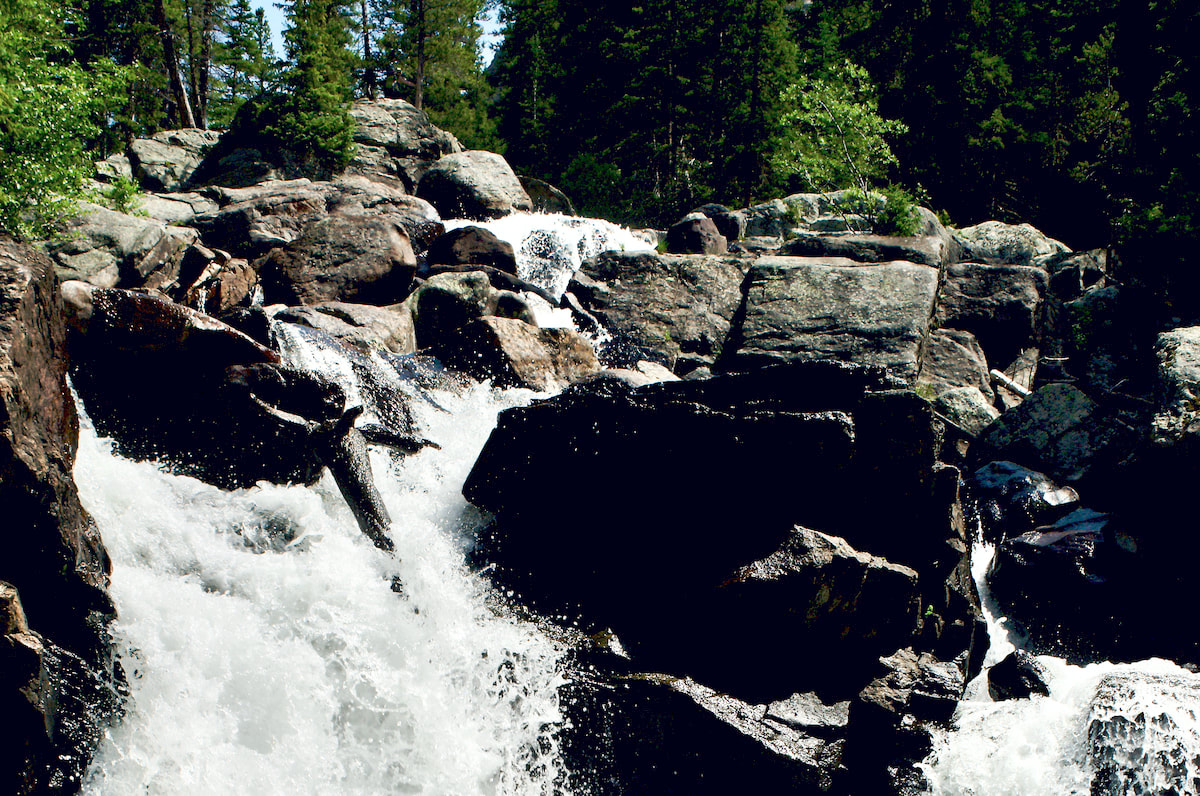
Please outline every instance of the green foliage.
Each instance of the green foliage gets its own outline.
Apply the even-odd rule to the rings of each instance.
[[[119,177],[107,188],[103,190],[102,196],[108,206],[121,213],[132,214],[137,212],[141,204],[139,186],[134,181],[124,177]]]
[[[221,38],[216,41],[213,53],[217,76],[213,86],[214,95],[210,112],[210,122],[217,127],[228,126],[236,112],[245,101],[275,87],[280,79],[280,68],[276,61],[269,24],[262,8],[252,9],[248,0],[236,0],[220,23]]]
[[[24,238],[48,235],[58,218],[73,211],[93,166],[85,151],[85,144],[101,131],[95,120],[104,116],[106,108],[105,98],[122,92],[126,75],[109,63],[97,62],[86,70],[74,64],[55,62],[67,47],[63,34],[63,10],[45,0],[0,0],[0,91],[0,229]]]
[[[328,177],[348,164],[354,153],[354,122],[348,111],[351,95],[351,71],[356,59],[348,47],[351,41],[350,24],[346,7],[336,0],[291,0],[288,4],[291,26],[283,35],[292,64],[284,79],[289,91],[269,97],[255,113],[257,126],[273,145],[284,151],[301,171],[320,177]]]
[[[902,123],[884,119],[878,113],[871,83],[867,70],[844,61],[822,77],[804,77],[785,91],[782,123],[787,132],[774,159],[774,167],[783,175],[797,175],[806,189],[821,192],[852,186],[865,195],[875,182],[886,178],[889,169],[897,163],[887,141],[888,136],[901,136],[907,129]]]
[[[885,201],[880,207],[874,220],[874,231],[882,235],[913,236],[919,234],[920,222],[913,196],[902,188],[895,186],[889,186],[879,190]]]

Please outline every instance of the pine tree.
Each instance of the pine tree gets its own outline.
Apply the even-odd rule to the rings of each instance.
[[[218,126],[227,126],[242,103],[265,92],[276,83],[279,78],[269,25],[262,8],[252,9],[248,0],[238,0],[230,9],[220,29],[221,35],[215,43],[213,58],[216,65],[217,79],[214,85],[215,95],[212,100],[211,121]]]

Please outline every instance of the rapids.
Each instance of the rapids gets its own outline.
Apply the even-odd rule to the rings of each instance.
[[[443,447],[397,461],[380,448],[371,451],[376,480],[393,517],[398,559],[380,552],[363,536],[327,473],[314,487],[264,485],[229,493],[149,464],[122,460],[85,423],[75,473],[82,499],[97,521],[113,560],[112,591],[120,614],[113,631],[130,690],[123,721],[106,731],[84,789],[94,794],[345,794],[529,794],[562,792],[565,776],[557,750],[562,648],[537,626],[511,617],[494,591],[464,567],[463,556],[482,518],[461,498],[460,486],[502,407],[530,400],[531,393],[499,393],[480,385],[461,394],[438,394],[441,412],[426,404],[417,406],[421,431]]]

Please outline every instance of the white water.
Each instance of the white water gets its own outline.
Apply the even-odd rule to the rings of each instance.
[[[112,590],[120,615],[113,628],[132,692],[123,721],[106,732],[84,791],[96,794],[544,794],[563,792],[557,737],[561,649],[535,626],[505,616],[487,585],[464,569],[462,553],[480,520],[460,495],[461,484],[503,406],[529,400],[529,394],[497,394],[481,386],[461,396],[438,394],[451,413],[421,411],[422,432],[443,446],[394,464],[385,452],[372,452],[376,479],[392,517],[399,561],[377,550],[362,534],[328,475],[313,488],[265,485],[232,493],[115,457],[106,443],[85,427],[75,473],[83,501],[98,521],[113,562]],[[396,574],[403,584],[403,597],[389,588]]]
[[[1091,719],[1118,716],[1148,724],[1150,732],[1129,736],[1126,753],[1140,780],[1127,793],[1184,794],[1197,792],[1187,784],[1199,773],[1194,769],[1181,777],[1173,767],[1180,748],[1188,758],[1200,758],[1200,705],[1187,704],[1196,692],[1175,694],[1153,686],[1162,678],[1200,688],[1200,677],[1170,662],[1154,659],[1128,664],[1099,663],[1080,667],[1050,656],[1037,656],[1048,672],[1049,696],[1035,696],[1030,699],[993,702],[987,691],[986,672],[971,683],[954,717],[954,730],[935,738],[934,751],[924,766],[934,794],[941,796],[1090,796],[1094,773],[1089,758],[1088,726]],[[977,545],[974,558],[975,579],[980,591],[992,643],[984,665],[988,668],[1007,656],[1021,640],[1009,636],[983,579],[994,551]],[[1108,675],[1133,676],[1131,694],[1118,705],[1093,713],[1092,705],[1102,680]],[[1158,735],[1154,727],[1170,724],[1170,733]]]
[[[587,259],[607,250],[622,251],[652,251],[654,246],[628,229],[603,220],[544,213],[514,213],[501,218],[484,222],[461,220],[448,220],[444,222],[448,230],[471,225],[487,228],[499,238],[512,245],[516,256],[519,277],[546,290],[557,298],[564,293],[572,276]]]

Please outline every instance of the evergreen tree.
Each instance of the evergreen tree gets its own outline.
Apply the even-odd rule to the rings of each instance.
[[[347,165],[353,154],[354,122],[348,112],[355,55],[351,50],[351,26],[347,7],[337,0],[289,0],[287,7],[291,26],[283,34],[291,65],[284,77],[288,92],[274,97],[245,121],[251,129],[257,127],[281,150],[289,153],[299,170],[326,177]]]
[[[278,81],[279,77],[269,24],[262,8],[252,9],[248,0],[238,0],[231,8],[220,30],[221,36],[215,44],[213,57],[218,78],[215,82],[211,121],[218,126],[227,126],[242,103],[251,98],[264,93]]]
[[[495,147],[495,128],[487,112],[488,88],[482,72],[478,49],[482,29],[480,21],[485,9],[485,0],[380,0],[374,16],[374,48],[383,70],[386,93],[411,101],[414,106],[427,112],[435,123],[452,131],[470,148]],[[373,72],[368,63],[368,75]]]

